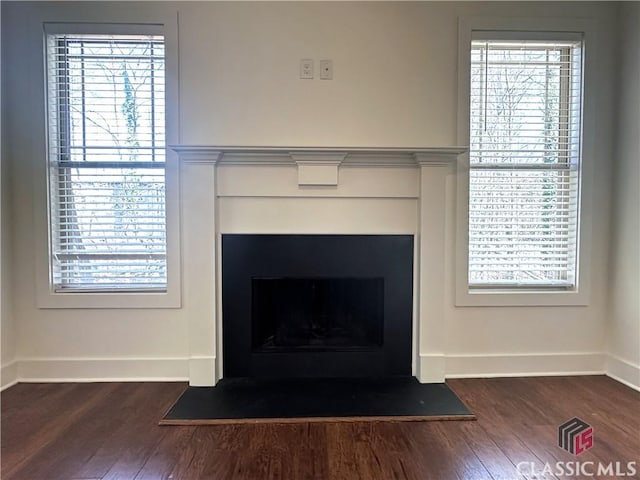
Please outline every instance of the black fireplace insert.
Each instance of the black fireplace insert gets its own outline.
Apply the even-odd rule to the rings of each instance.
[[[222,236],[222,270],[224,377],[376,377],[411,374],[411,354],[413,262],[413,237],[408,235],[236,235],[227,234]]]
[[[252,352],[297,351],[327,351],[369,349],[383,346],[383,302],[384,278],[281,278],[252,278]]]

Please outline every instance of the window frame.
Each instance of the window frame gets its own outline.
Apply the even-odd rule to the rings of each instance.
[[[564,40],[579,33],[583,38],[583,52],[582,128],[580,132],[582,147],[577,221],[579,226],[577,245],[576,286],[570,289],[554,289],[546,287],[515,287],[494,286],[470,287],[468,279],[469,237],[469,178],[470,174],[469,153],[460,157],[457,174],[456,217],[455,306],[541,306],[588,305],[590,293],[591,207],[593,164],[594,103],[584,91],[595,89],[595,53],[588,49],[590,45],[595,46],[595,29],[592,21],[583,19],[529,18],[459,17],[458,38],[458,144],[469,144],[471,41],[476,33],[482,37],[487,32],[495,33],[498,39],[531,40]]]
[[[111,21],[107,23],[81,22],[43,22],[42,27],[42,74],[37,77],[45,91],[42,104],[45,136],[42,147],[42,181],[35,182],[36,232],[36,299],[38,308],[181,308],[181,295],[179,215],[179,169],[177,156],[168,146],[178,142],[178,96],[177,15],[166,15],[151,22],[146,19],[130,19],[126,22]],[[88,291],[56,291],[53,280],[53,268],[50,245],[51,239],[50,192],[49,142],[47,136],[48,113],[46,88],[47,82],[46,34],[155,34],[164,36],[165,61],[165,199],[167,288],[159,291],[151,289]]]

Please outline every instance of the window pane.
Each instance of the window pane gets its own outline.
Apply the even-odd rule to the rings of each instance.
[[[166,288],[165,154],[164,121],[164,49],[162,36],[48,35],[48,64],[52,258],[54,288],[80,290]]]
[[[575,43],[483,41],[472,41],[470,96],[470,166],[469,243],[469,285],[474,286],[574,286],[577,230],[578,194],[578,176],[580,91],[579,45]]]
[[[469,236],[469,280],[471,284],[562,284],[573,281],[573,257],[569,239],[575,238],[575,223],[569,206],[575,203],[574,174],[564,170],[471,170],[470,187],[474,194],[469,210],[470,227]]]

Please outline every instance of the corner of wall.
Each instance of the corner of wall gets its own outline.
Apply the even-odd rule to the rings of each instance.
[[[0,334],[1,338],[0,355],[0,390],[7,388],[17,382],[16,341],[13,315],[11,287],[11,271],[12,265],[11,254],[10,221],[11,217],[10,210],[10,191],[7,187],[9,182],[7,157],[4,144],[1,148],[2,152],[2,158],[0,158],[0,196],[1,200],[0,219]],[[6,138],[3,131],[2,136]]]
[[[638,254],[639,235],[638,216],[640,201],[638,194],[640,178],[640,86],[637,82],[640,71],[640,4],[632,2],[619,4],[617,54],[615,140],[613,150],[613,179],[611,214],[611,233],[609,255],[609,269],[608,316],[606,347],[607,354],[606,375],[640,392],[640,301],[637,296],[640,289],[640,258]]]
[[[1,360],[0,379],[0,390],[5,388],[17,382],[17,364],[15,360],[16,353],[15,331],[14,326],[11,287],[11,270],[12,266],[11,257],[11,239],[9,234],[12,230],[10,226],[10,192],[7,184],[10,177],[8,173],[7,156],[3,145],[1,149],[3,154],[0,160],[0,196],[1,200],[0,219],[0,334],[1,338],[0,355]]]
[[[635,390],[640,391],[640,365],[636,365],[613,354],[609,353],[607,356],[606,367],[606,375],[615,380]]]
[[[12,268],[12,241],[10,233],[12,229],[12,211],[11,166],[7,159],[10,155],[7,141],[10,137],[8,118],[10,114],[4,103],[0,121],[1,138],[5,140],[0,146],[0,335],[1,339],[0,352],[0,391],[18,382],[17,381],[16,340],[13,315],[11,274]],[[2,75],[0,96],[5,97],[7,88],[7,75]],[[6,50],[2,48],[0,56],[4,54],[6,62]],[[7,43],[2,40],[2,47]],[[2,16],[6,16],[3,8]],[[4,61],[2,66],[7,66]],[[6,18],[3,18],[3,25]]]
[[[3,364],[0,370],[0,392],[18,383],[18,362],[14,360],[4,364]]]

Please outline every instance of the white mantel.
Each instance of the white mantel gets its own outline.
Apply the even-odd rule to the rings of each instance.
[[[251,233],[412,234],[416,236],[414,289],[413,372],[421,382],[443,382],[445,377],[444,353],[445,349],[444,318],[445,245],[448,240],[447,213],[453,212],[450,177],[455,175],[458,157],[467,150],[463,147],[421,148],[262,147],[177,145],[172,147],[180,159],[182,188],[183,300],[200,313],[189,316],[189,376],[191,385],[214,385],[222,376],[220,236],[225,233]],[[208,278],[206,282],[189,286],[188,278]]]

